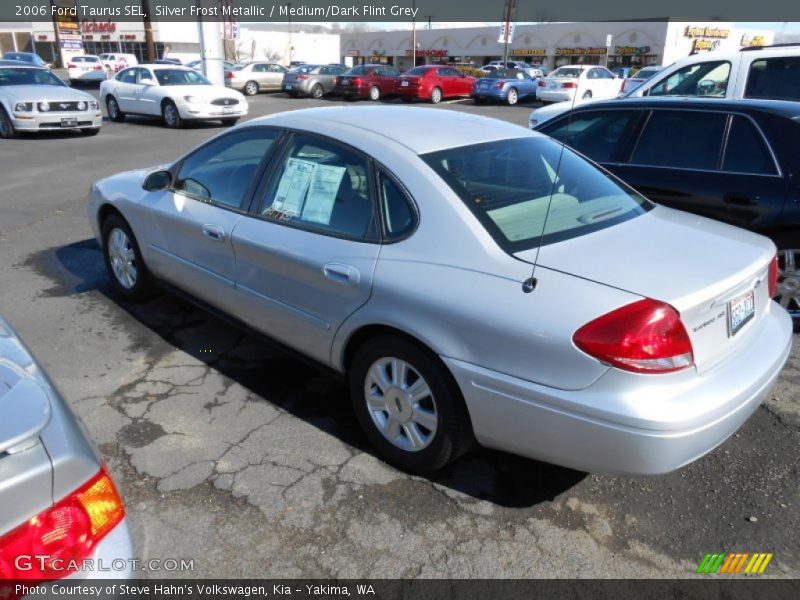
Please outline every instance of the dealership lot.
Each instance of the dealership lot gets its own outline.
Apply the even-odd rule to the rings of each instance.
[[[6,142],[0,146],[0,245],[2,249],[3,313],[36,354],[100,445],[126,500],[137,553],[142,559],[194,558],[194,576],[446,577],[690,576],[707,551],[775,552],[768,575],[800,576],[798,449],[800,444],[799,359],[795,350],[771,398],[734,438],[691,466],[669,476],[640,479],[592,476],[496,452],[476,450],[433,480],[410,477],[387,466],[369,452],[352,414],[344,386],[170,295],[139,305],[123,303],[112,292],[85,217],[85,195],[92,181],[116,172],[167,162],[222,130],[213,124],[172,132],[157,122],[130,118],[125,124],[105,123],[99,137],[89,139],[58,133]],[[296,108],[338,104],[335,100],[290,99],[281,94],[251,97],[250,117]],[[462,101],[439,106],[498,117],[525,126],[531,107],[477,106]]]

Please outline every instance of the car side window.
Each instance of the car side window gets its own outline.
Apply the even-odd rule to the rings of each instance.
[[[137,72],[137,83],[141,83],[143,79],[144,80],[148,79],[155,82],[156,80],[153,74],[149,69],[143,68],[139,68],[134,70],[138,71]]]
[[[563,118],[553,123],[545,125],[540,131],[568,145],[596,162],[609,162],[614,158],[619,145],[623,138],[623,134],[638,116],[638,111],[628,110],[579,112],[570,118]]]
[[[595,79],[599,78],[598,74],[599,70],[597,69],[589,69],[587,72],[587,79]]]
[[[727,114],[702,111],[683,111],[657,110],[652,113],[641,135],[631,158],[631,164],[689,169],[718,170],[723,136],[727,119]]]
[[[754,98],[788,100],[795,101],[800,100],[800,56],[786,56],[754,60],[750,65],[747,82],[744,94],[746,98]]]
[[[259,64],[257,64],[253,66],[252,71],[255,72],[266,72],[267,70],[267,65]]]
[[[321,67],[319,70],[319,74],[322,75],[327,75],[331,74],[331,69],[330,69],[327,67]]]
[[[275,170],[260,211],[263,216],[269,219],[313,231],[360,240],[374,240],[376,236],[376,222],[373,197],[370,188],[367,159],[356,151],[331,141],[304,134],[296,134],[289,145],[288,150]]]
[[[734,115],[728,136],[723,163],[723,171],[769,175],[776,175],[778,172],[772,156],[764,139],[755,126],[746,118],[739,115]]]
[[[390,176],[382,171],[379,175],[380,202],[384,223],[384,238],[389,242],[403,237],[415,227],[416,217],[410,199],[398,183]]]
[[[243,208],[244,196],[263,159],[279,135],[278,131],[259,128],[250,128],[215,139],[199,149],[184,160],[175,179],[174,191],[182,192],[196,199],[236,209]]]
[[[126,69],[117,75],[116,79],[122,83],[135,84],[137,79],[137,69]]]
[[[595,70],[598,72],[598,78],[607,79],[613,79],[615,78],[614,74],[610,71],[604,68],[599,68]]]
[[[387,67],[386,70],[386,74],[391,77],[395,77],[400,75],[400,71],[395,68],[391,67]]]
[[[728,83],[731,70],[731,62],[723,61],[707,61],[688,65],[666,76],[654,84],[649,91],[650,96],[667,96],[671,95],[724,97]]]
[[[283,73],[285,71],[284,70],[280,65],[270,64],[266,66],[267,70],[271,72]]]

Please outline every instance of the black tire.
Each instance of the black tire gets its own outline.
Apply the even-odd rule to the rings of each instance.
[[[117,213],[112,213],[101,223],[102,239],[102,248],[104,261],[110,281],[116,292],[128,300],[142,300],[152,296],[157,290],[154,281],[145,264],[135,237],[127,222]],[[125,285],[114,271],[110,248],[110,237],[117,230],[122,231],[129,241],[134,256],[132,263],[136,271],[135,280],[132,286]]]
[[[168,128],[175,129],[183,128],[184,122],[182,119],[175,103],[168,99],[162,106],[162,117],[165,124]]]
[[[89,137],[95,136],[99,134],[100,130],[99,126],[98,128],[86,128],[80,129],[80,131],[81,135]]]
[[[517,104],[519,100],[518,92],[517,89],[512,87],[509,90],[507,95],[506,102],[510,107]]]
[[[236,118],[227,118],[221,119],[222,126],[229,127],[234,125],[238,122],[239,118],[238,117]]]
[[[354,358],[349,375],[350,394],[356,416],[364,432],[379,454],[392,464],[410,473],[427,474],[436,472],[465,453],[475,441],[467,409],[455,381],[435,354],[413,342],[397,337],[381,337],[369,340],[359,348]],[[366,402],[366,388],[370,369],[376,361],[395,357],[408,364],[427,384],[431,394],[422,397],[413,408],[407,405],[407,410],[417,410],[423,402],[430,402],[434,409],[436,428],[435,432],[428,431],[429,441],[417,451],[403,449],[385,437],[374,421]],[[406,423],[397,426],[406,431]],[[407,433],[403,433],[406,439],[411,439]]]
[[[259,84],[255,81],[249,81],[243,86],[242,90],[243,94],[247,96],[252,96],[256,95],[259,91]]]
[[[315,84],[311,90],[310,95],[314,99],[320,99],[324,96],[324,91],[323,87],[319,84]]]
[[[109,119],[114,122],[123,122],[125,119],[125,115],[119,108],[118,102],[114,96],[109,95],[106,99],[106,108]]]
[[[441,88],[437,87],[434,87],[431,92],[430,100],[432,104],[437,104],[441,101],[443,96]]]
[[[779,268],[778,291],[775,297],[776,301],[784,306],[792,317],[795,331],[800,331],[800,260],[800,234],[788,231],[774,233],[771,237],[778,250]],[[792,252],[795,259],[795,270],[788,274],[786,270],[786,256],[787,252]],[[786,300],[783,297],[787,293],[791,295]]]
[[[9,116],[3,107],[0,105],[0,138],[5,139],[12,139],[17,136],[17,132]]]
[[[588,90],[583,94],[582,99],[588,99],[592,98],[592,94],[591,90]]]

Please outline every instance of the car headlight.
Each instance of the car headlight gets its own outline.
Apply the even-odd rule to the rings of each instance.
[[[79,101],[76,106],[77,110],[82,111],[86,110],[86,102],[82,101]]]
[[[51,109],[50,108],[49,102],[45,101],[39,103],[38,108],[40,112],[47,112]]]
[[[194,104],[199,103],[203,101],[202,98],[201,98],[194,96],[188,95],[190,96],[184,96],[184,100],[190,104]]]
[[[16,112],[28,112],[32,111],[33,107],[33,103],[20,102],[15,105],[14,110]]]
[[[94,101],[90,101],[89,105],[91,110],[99,110],[100,107],[98,102],[93,100]]]

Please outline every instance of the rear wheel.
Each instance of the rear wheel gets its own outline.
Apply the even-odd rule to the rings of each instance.
[[[774,299],[788,311],[794,322],[796,330],[800,325],[800,235],[783,232],[771,237],[778,248],[778,258],[779,272],[777,289]]]
[[[104,261],[111,281],[116,291],[127,299],[134,300],[143,299],[151,295],[155,290],[155,285],[145,265],[135,238],[127,222],[119,214],[115,213],[107,217],[102,224],[102,236]]]
[[[591,90],[588,90],[583,94],[582,99],[588,99],[592,98],[592,94]]]
[[[516,105],[518,101],[518,91],[514,88],[510,88],[508,92],[506,100],[508,105]]]
[[[432,90],[430,99],[431,103],[435,104],[439,103],[442,99],[442,92],[441,88],[437,87],[436,87]]]
[[[319,84],[315,84],[311,90],[311,97],[315,99],[320,99],[323,97],[324,93],[323,87]]]
[[[374,101],[378,101],[380,98],[381,94],[379,88],[376,86],[374,86],[370,88],[369,92],[369,96],[370,100]]]
[[[0,107],[0,138],[5,139],[11,139],[16,137],[17,133],[15,128],[9,116],[3,107]]]
[[[162,115],[164,122],[168,128],[172,128],[176,129],[183,126],[183,121],[178,110],[176,105],[169,99],[162,107]]]
[[[114,96],[108,96],[106,100],[106,107],[108,116],[111,121],[116,122],[123,122],[125,119],[125,115],[121,111],[119,107],[118,102]]]
[[[349,376],[350,392],[356,415],[364,432],[381,455],[399,468],[414,473],[433,473],[465,453],[474,441],[469,417],[459,390],[449,373],[433,353],[405,339],[393,337],[380,337],[366,342],[356,353]]]
[[[243,93],[248,96],[252,96],[257,94],[259,90],[258,82],[252,81],[248,81],[245,85],[243,89]]]

